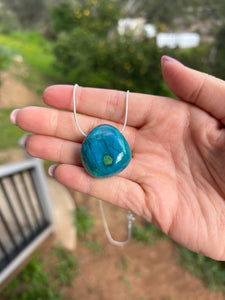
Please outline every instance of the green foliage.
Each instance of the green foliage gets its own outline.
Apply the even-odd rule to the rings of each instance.
[[[18,147],[18,142],[20,138],[24,135],[24,132],[20,129],[12,124],[10,121],[10,114],[12,110],[13,109],[5,108],[0,108],[0,139],[1,141],[0,145],[0,149],[7,149],[11,147]]]
[[[6,53],[10,56],[12,61],[15,54],[22,56],[24,63],[28,69],[24,76],[22,71],[21,75],[28,85],[33,89],[41,93],[47,85],[54,81],[55,82],[59,82],[61,77],[59,73],[53,68],[54,58],[52,51],[53,43],[45,39],[40,33],[36,32],[15,32],[8,35],[0,34],[0,44]],[[20,75],[19,68],[21,66],[16,66],[18,70],[17,75]]]
[[[52,25],[53,29],[55,32],[56,33],[63,31],[70,31],[74,28],[75,22],[75,17],[74,12],[72,8],[69,4],[64,2],[65,3],[62,3],[57,6],[53,7],[52,12]]]
[[[224,80],[225,80],[225,22],[220,28],[217,33],[216,35],[214,48],[215,52],[215,56],[214,60],[212,64],[213,64],[212,69],[213,67],[213,73],[218,77]]]
[[[180,61],[187,66],[203,72],[210,73],[211,71],[210,65],[209,62],[209,58],[211,50],[211,45],[207,43],[201,43],[199,47],[183,49],[178,48],[174,50],[168,50],[167,53]]]
[[[0,32],[5,34],[9,34],[11,32],[20,28],[20,25],[18,21],[16,20],[14,15],[12,11],[5,9],[4,8],[0,1]]]
[[[83,241],[82,244],[87,248],[93,250],[95,255],[99,255],[103,250],[103,249],[100,243],[96,241]]]
[[[5,50],[7,49],[1,48],[0,49],[0,71],[1,71],[7,68],[7,67],[9,63],[9,55],[8,51]]]
[[[24,59],[27,64],[33,68],[40,71],[44,75],[48,75],[52,76],[53,74],[51,67],[54,58],[51,53],[52,49],[52,44],[41,36],[39,32],[15,32],[8,35],[0,35],[0,44],[3,45],[5,49],[10,49],[12,54],[20,54]]]
[[[131,282],[124,276],[123,275],[119,276],[119,280],[128,288],[132,287],[131,286]]]
[[[60,245],[53,248],[52,253],[48,261],[42,260],[39,255],[35,255],[22,271],[15,279],[11,281],[9,285],[4,289],[2,293],[5,299],[18,300],[66,300],[62,290],[62,285],[70,285],[74,282],[74,277],[77,273],[77,262],[73,254],[68,252]]]
[[[144,0],[140,1],[136,1],[130,10],[131,16],[135,16],[140,15],[144,16],[148,22],[156,24],[163,24],[166,31],[169,28],[177,27],[176,21],[179,20],[178,24],[185,27],[185,25],[187,26],[189,22],[194,23],[196,19],[196,23],[200,21],[210,26],[218,21],[218,20],[223,21],[224,19],[225,8],[225,4],[224,0],[181,0],[183,1],[177,0]]]
[[[76,210],[73,212],[74,218],[74,226],[75,226],[77,231],[77,235],[80,237],[82,237],[89,232],[90,232],[93,227],[94,221],[94,217],[90,215],[89,214],[87,210],[84,206],[78,206]]]
[[[199,254],[197,254],[183,247],[179,246],[178,247],[178,259],[180,263],[194,275],[204,281],[210,289],[217,291],[220,291],[225,292],[225,262],[223,261],[216,261],[214,260]]]
[[[163,238],[166,238],[166,235],[163,233],[152,224],[149,223],[145,221],[143,226],[133,226],[132,233],[132,237],[135,241],[143,243],[147,243],[152,244],[156,243],[158,241]]]
[[[117,264],[116,267],[121,270],[126,271],[128,271],[130,266],[131,262],[129,258],[130,257],[125,256],[124,257],[123,256]]]
[[[77,0],[73,6],[71,3],[62,3],[59,5],[54,7],[52,11],[52,25],[54,30],[56,34],[63,32],[72,32],[74,28],[85,28],[87,32],[94,32],[97,38],[101,36],[105,38],[110,30],[114,30],[117,25],[118,19],[122,16],[121,12],[122,10],[122,5],[121,1],[117,0]]]
[[[58,245],[52,249],[53,258],[51,263],[55,263],[55,267],[56,277],[54,284],[59,285],[67,285],[72,286],[74,281],[74,277],[79,273],[78,270],[78,263],[73,253],[68,252],[60,243],[59,245]]]
[[[69,82],[73,83],[77,81],[82,85],[121,89],[130,89],[143,92],[168,94],[168,90],[163,84],[160,65],[161,50],[157,48],[155,39],[150,40],[143,35],[138,38],[132,35],[120,36],[117,30],[117,23],[120,16],[118,2],[113,0],[89,1],[87,0],[80,3],[80,8],[73,8],[68,4],[64,4],[56,8],[53,13],[53,22],[57,37],[56,45],[54,51],[57,61],[56,66],[58,71],[62,72]],[[65,26],[65,22],[73,18],[73,22]],[[74,9],[74,15],[71,13]],[[111,15],[111,11],[115,12]],[[59,18],[63,15],[62,19]]]
[[[173,22],[175,17],[180,15],[182,11],[182,5],[181,1],[177,0],[156,0],[158,1],[152,0],[141,0],[143,1],[139,1],[136,5],[136,10],[132,13],[136,15],[137,11],[143,14],[148,21],[148,22],[153,23],[162,23],[170,26]]]
[[[33,0],[19,0],[21,1],[13,0],[2,0],[0,1],[4,4],[3,9],[5,11],[10,11],[14,14],[14,18],[17,19],[24,29],[33,28],[36,23],[37,22],[42,18],[45,11],[45,9],[44,0],[37,0],[39,1]]]
[[[96,74],[94,70],[96,61],[92,58],[97,55],[98,48],[95,48],[96,44],[95,39],[95,34],[87,32],[85,28],[75,29],[69,34],[63,33],[59,35],[57,43],[54,50],[55,55],[57,60],[56,65],[56,69],[64,75],[70,83],[72,83],[79,79],[79,84],[91,83]]]
[[[94,86],[124,90],[129,89],[138,92],[173,96],[163,81],[161,73],[160,58],[165,52],[169,55],[176,57],[186,64],[199,70],[209,72],[208,60],[210,48],[206,43],[194,49],[159,49],[154,38],[150,39],[146,37],[144,33],[138,37],[131,33],[121,36],[117,30],[117,24],[118,20],[123,14],[117,10],[119,6],[117,2],[112,0],[108,1],[87,0],[79,2],[75,7],[69,4],[62,4],[54,9],[52,15],[53,21],[53,25],[56,35],[56,44],[54,48],[54,52],[56,59],[55,68],[64,75],[66,80],[71,83],[78,82],[82,85],[89,86]],[[109,11],[108,6],[115,12],[113,16],[109,16]],[[110,21],[110,27],[106,20]]]
[[[93,294],[94,290],[92,286],[88,286],[87,289],[87,290],[89,294]]]
[[[43,263],[36,255],[32,259],[19,275],[16,279],[15,279],[3,290],[3,294],[7,299],[16,300],[31,300],[29,299],[36,300],[42,299],[55,300],[63,300],[62,295],[57,291],[55,291],[49,286],[48,273],[42,269],[43,267]]]
[[[103,46],[99,55],[99,60],[103,67],[99,66],[99,71],[105,68],[105,74],[103,73],[104,77],[108,72],[106,87],[121,89],[130,89],[137,92],[149,93],[156,94],[163,93],[160,60],[162,54],[161,50],[157,48],[155,39],[150,40],[144,36],[137,40],[136,40],[133,35],[122,36],[116,35],[113,40],[108,40]]]

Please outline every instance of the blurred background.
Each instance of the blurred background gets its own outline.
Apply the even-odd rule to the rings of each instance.
[[[72,84],[76,82],[84,86],[92,86],[117,89],[168,96],[173,96],[162,79],[160,61],[162,55],[172,56],[188,66],[216,76],[225,80],[225,0],[220,0],[84,0],[0,0],[0,164],[21,160],[24,155],[17,142],[24,133],[9,122],[9,114],[13,108],[28,105],[43,105],[41,95],[48,85],[60,83]],[[207,258],[177,246],[152,226],[137,218],[133,231],[134,241],[129,245],[122,248],[111,246],[106,239],[96,201],[78,193],[72,193],[73,198],[76,203],[76,215],[72,212],[78,237],[77,247],[73,251],[65,249],[63,245],[53,245],[51,241],[35,255],[21,273],[14,278],[4,290],[0,292],[0,299],[80,299],[154,300],[197,299],[225,299],[225,264]],[[126,236],[126,213],[108,205],[106,210],[112,232],[122,239]],[[46,170],[51,162],[45,162]]]

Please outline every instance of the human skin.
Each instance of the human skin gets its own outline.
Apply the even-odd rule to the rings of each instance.
[[[25,146],[28,153],[32,156],[52,161],[60,165],[50,167],[50,174],[61,183],[68,187],[130,210],[152,223],[178,243],[194,251],[218,260],[225,260],[225,133],[224,129],[225,121],[225,82],[209,75],[191,69],[165,55],[162,59],[162,74],[171,91],[176,95],[178,99],[142,94],[130,93],[127,127],[123,133],[131,148],[132,154],[132,159],[128,167],[119,174],[109,178],[100,179],[92,177],[86,173],[81,164],[80,154],[81,144],[84,138],[78,130],[74,121],[72,100],[73,86],[65,85],[57,85],[48,87],[45,91],[43,97],[44,103],[53,108],[28,107],[18,110],[14,110],[11,115],[11,121],[25,131],[35,133],[26,138]],[[78,119],[81,129],[87,133],[98,124],[107,123],[121,129],[124,119],[125,101],[126,93],[119,91],[78,87],[76,91],[77,110],[80,114]]]

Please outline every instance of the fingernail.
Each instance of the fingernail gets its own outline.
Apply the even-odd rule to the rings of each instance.
[[[15,109],[11,112],[10,116],[10,120],[12,124],[17,125],[16,122],[17,115],[20,110],[21,109]]]
[[[169,56],[163,55],[165,56],[162,56],[161,60],[161,64],[162,66],[169,62],[176,62],[180,64],[182,64],[182,63],[174,58],[173,58]]]
[[[31,135],[25,135],[23,138],[22,143],[23,147],[27,147],[26,146],[27,141]]]
[[[51,165],[48,170],[48,172],[49,176],[53,177],[56,169],[58,166],[59,165]]]
[[[49,98],[52,98],[52,86],[50,86],[46,88],[43,93],[43,97],[42,95],[44,101],[47,100],[47,102]]]

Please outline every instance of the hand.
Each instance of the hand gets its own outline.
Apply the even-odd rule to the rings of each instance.
[[[224,127],[225,121],[225,82],[205,74],[195,71],[168,57],[162,57],[162,72],[166,82],[179,99],[174,99],[149,95],[130,93],[129,100],[128,122],[124,134],[131,148],[133,157],[131,162],[125,170],[118,175],[110,178],[96,179],[87,174],[81,165],[80,152],[83,137],[76,127],[72,111],[72,98],[73,86],[62,85],[52,86],[46,89],[43,96],[44,102],[50,106],[64,111],[48,108],[28,107],[12,112],[11,118],[14,123],[24,130],[35,133],[26,140],[26,150],[30,155],[59,163],[52,173],[57,180],[68,187],[91,195],[119,206],[133,211],[155,225],[177,242],[192,250],[216,259],[225,260],[225,135]],[[125,92],[118,91],[79,87],[76,92],[77,110],[80,114],[78,120],[83,131],[87,133],[94,127],[102,123],[109,123],[121,130],[123,124],[125,105]]]

